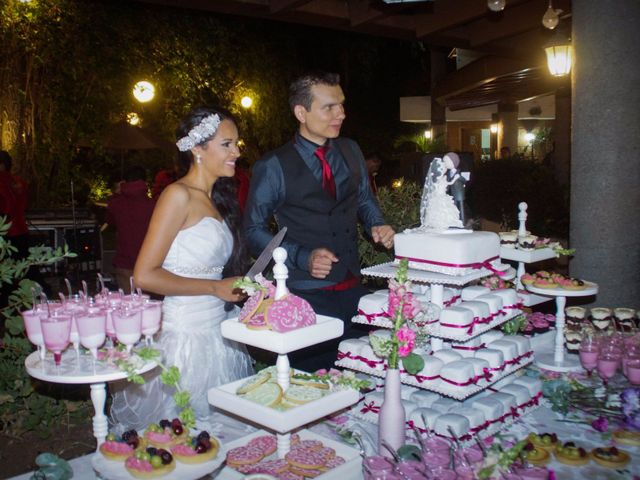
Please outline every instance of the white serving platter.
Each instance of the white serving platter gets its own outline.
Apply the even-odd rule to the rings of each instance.
[[[586,289],[580,290],[571,290],[559,288],[539,288],[532,285],[526,285],[527,290],[539,295],[559,297],[577,297],[594,295],[598,293],[598,285],[592,282],[584,281]]]
[[[465,275],[457,276],[425,271],[409,268],[407,276],[409,280],[415,282],[462,286],[479,279],[489,276],[496,274],[489,269],[480,269],[469,274]],[[382,278],[394,278],[397,270],[398,265],[393,262],[386,263],[362,269],[361,272],[364,275]],[[515,271],[511,266],[504,270],[504,274],[501,278],[508,280],[515,277]]]
[[[196,480],[206,476],[222,464],[227,450],[220,441],[216,438],[220,446],[217,456],[212,460],[199,464],[188,464],[182,463],[175,459],[176,467],[171,473],[160,478],[167,479]],[[124,461],[109,460],[104,457],[100,452],[96,452],[92,457],[91,462],[93,467],[103,478],[111,480],[129,480],[137,478],[129,473],[124,465]]]
[[[321,315],[317,315],[317,324],[282,333],[270,330],[258,330],[247,328],[237,317],[221,322],[221,334],[225,338],[280,354],[285,354],[329,340],[340,337],[344,330],[344,323],[339,319]]]
[[[500,247],[500,256],[502,259],[527,263],[532,263],[555,258],[557,256],[553,250],[553,249],[547,247],[528,251],[516,248]]]
[[[326,472],[314,478],[324,480],[353,480],[362,478],[362,460],[357,450],[344,444],[317,434],[308,430],[302,430],[297,432],[302,440],[312,439],[321,441],[326,446],[334,449],[337,455],[345,458],[345,463]],[[238,447],[246,445],[251,439],[269,433],[263,430],[258,431],[229,443],[226,447],[226,451]],[[219,480],[240,480],[246,477],[244,475],[229,467],[225,467],[216,478]],[[278,454],[274,454],[268,459],[276,459]]]
[[[358,391],[351,389],[332,391],[320,399],[283,411],[279,411],[274,409],[243,398],[235,393],[240,386],[247,380],[242,379],[237,381],[213,388],[208,391],[208,400],[211,405],[249,420],[279,433],[285,433],[324,417],[358,402],[360,395]]]

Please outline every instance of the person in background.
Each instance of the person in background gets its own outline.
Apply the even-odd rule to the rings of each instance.
[[[503,146],[500,150],[500,159],[507,159],[511,158],[511,152],[510,147],[506,146]]]
[[[29,242],[29,232],[26,220],[26,212],[28,204],[28,187],[26,182],[18,176],[12,173],[12,167],[13,163],[11,155],[6,151],[0,150],[0,216],[7,216],[7,221],[12,223],[7,234],[7,238],[11,243],[18,250],[16,258],[24,258],[28,256]]]
[[[282,245],[287,251],[288,287],[291,292],[307,300],[318,314],[341,319],[344,323],[344,337],[361,336],[362,332],[351,331],[351,317],[355,315],[360,297],[367,293],[360,280],[357,225],[358,217],[374,241],[388,248],[392,248],[394,232],[385,222],[376,200],[370,189],[368,175],[361,150],[353,140],[339,137],[345,116],[344,105],[345,98],[336,73],[318,73],[301,76],[290,85],[289,105],[300,126],[293,139],[283,146],[266,154],[254,165],[250,190],[245,213],[245,231],[252,255],[258,256],[273,236],[268,226],[273,215],[279,227],[287,226],[288,230]],[[339,338],[291,355],[291,365],[310,372],[332,366],[337,356]]]
[[[365,164],[367,169],[370,187],[372,192],[377,195],[377,190],[376,177],[380,169],[382,162],[381,158],[379,157],[377,153],[374,152],[365,157]]]
[[[178,165],[174,162],[171,168],[163,169],[158,171],[154,179],[154,183],[152,187],[152,198],[158,198],[159,196],[166,187],[177,180],[179,177],[179,169]]]
[[[133,166],[125,173],[124,181],[119,183],[119,192],[113,195],[107,202],[107,214],[106,223],[114,227],[116,231],[116,249],[113,263],[117,285],[127,293],[130,289],[130,279],[133,275],[133,269],[151,218],[155,202],[148,194],[145,169],[139,166]]]

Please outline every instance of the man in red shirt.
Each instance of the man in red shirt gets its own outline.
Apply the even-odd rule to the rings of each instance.
[[[134,266],[148,227],[149,222],[156,202],[148,196],[147,185],[145,181],[146,173],[142,167],[134,166],[126,172],[124,181],[120,188],[120,193],[110,198],[107,204],[107,223],[116,228],[116,251],[113,261],[118,286],[128,292]]]

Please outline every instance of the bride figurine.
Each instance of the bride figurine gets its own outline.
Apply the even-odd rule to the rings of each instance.
[[[445,231],[451,228],[463,228],[460,213],[454,202],[453,197],[447,193],[447,188],[454,183],[459,177],[454,164],[455,153],[448,153],[442,158],[434,158],[429,168],[425,181],[420,208],[421,230],[436,231]]]

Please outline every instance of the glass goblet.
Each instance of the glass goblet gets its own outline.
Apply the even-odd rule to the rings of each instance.
[[[597,363],[597,370],[598,374],[602,380],[604,385],[605,389],[607,388],[609,379],[614,376],[620,364],[620,357],[612,354],[601,351],[598,356]]]
[[[118,341],[126,346],[127,353],[130,353],[132,348],[140,339],[142,332],[142,309],[137,309],[117,308],[111,312],[116,335]]]
[[[49,350],[53,352],[56,366],[60,365],[62,352],[70,344],[70,338],[71,324],[72,320],[70,315],[59,313],[59,315],[43,317],[41,319],[41,326],[45,347]]]
[[[76,318],[80,342],[84,348],[89,349],[94,359],[97,359],[97,350],[105,342],[106,336],[106,323],[107,313],[105,309],[93,306],[88,308]]]
[[[581,343],[579,350],[579,355],[581,363],[583,367],[587,372],[588,376],[591,377],[593,371],[597,366],[597,362],[599,354],[599,348],[597,342],[591,337],[586,337]]]
[[[634,385],[640,385],[640,359],[635,359],[627,362],[626,369],[626,375],[630,383]]]
[[[37,346],[41,360],[44,360],[46,351],[44,345],[44,340],[41,327],[41,322],[42,312],[37,310],[25,310],[20,313],[23,319],[27,336],[30,342]]]
[[[627,364],[631,361],[636,360],[640,360],[640,347],[636,345],[632,345],[625,349],[621,361],[622,368],[624,376],[627,376]]]
[[[156,300],[148,300],[143,304],[142,315],[142,333],[145,337],[146,343],[148,344],[152,343],[152,336],[159,331],[162,317],[162,301]]]

